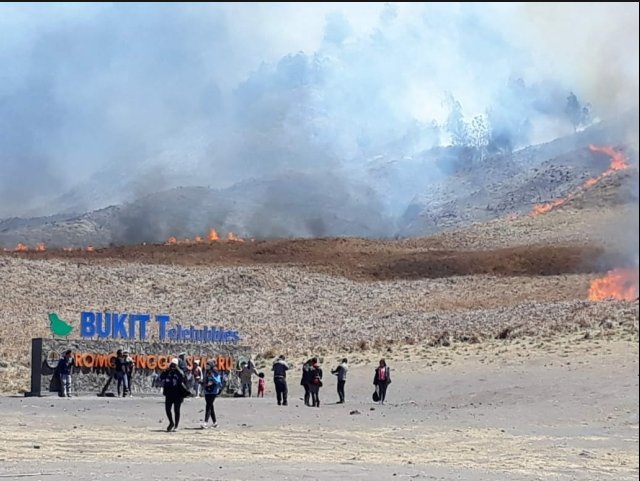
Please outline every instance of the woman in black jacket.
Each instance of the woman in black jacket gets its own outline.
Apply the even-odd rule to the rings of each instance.
[[[185,397],[185,389],[184,385],[185,379],[185,375],[178,366],[178,359],[172,359],[168,369],[159,376],[163,386],[163,394],[165,397],[165,409],[169,424],[167,428],[167,432],[175,431],[178,427],[180,422],[181,405]]]
[[[376,368],[373,383],[376,387],[378,392],[379,402],[380,404],[384,404],[386,397],[387,390],[388,386],[391,382],[390,374],[390,370],[386,363],[385,359],[381,359],[378,368]]]
[[[311,406],[310,399],[310,391],[309,387],[310,381],[310,375],[312,360],[308,359],[304,364],[302,368],[302,372],[300,385],[304,388],[304,400],[305,406]]]
[[[309,372],[309,389],[311,396],[312,407],[320,407],[319,391],[322,386],[323,371],[318,364],[317,358],[313,358],[311,362],[311,368]]]

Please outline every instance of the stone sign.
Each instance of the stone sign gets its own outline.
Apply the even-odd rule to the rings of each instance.
[[[32,338],[31,391],[27,396],[38,396],[51,392],[53,374],[59,359],[67,350],[71,350],[74,361],[72,380],[72,393],[83,394],[100,393],[112,374],[114,365],[115,353],[120,349],[128,352],[134,363],[134,371],[131,381],[132,394],[160,394],[162,389],[153,386],[155,377],[167,367],[171,359],[185,352],[187,364],[191,368],[197,358],[203,368],[208,360],[214,359],[219,369],[228,373],[228,382],[224,391],[230,394],[236,392],[239,386],[237,371],[241,362],[250,358],[252,348],[235,344],[191,342],[170,343],[162,342],[111,340],[77,340]],[[116,382],[111,382],[111,390],[116,389]]]

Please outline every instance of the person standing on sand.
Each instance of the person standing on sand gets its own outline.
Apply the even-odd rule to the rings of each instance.
[[[181,410],[181,406],[185,396],[184,389],[185,376],[183,372],[179,367],[179,359],[172,359],[168,368],[159,376],[163,384],[163,394],[165,397],[165,410],[169,423],[166,431],[169,432],[177,430],[180,422]]]
[[[254,375],[257,376],[258,374],[252,362],[244,362],[241,364],[241,368],[239,372],[240,381],[241,385],[242,397],[252,397],[252,379]]]
[[[56,375],[59,379],[59,383],[60,387],[59,396],[70,398],[71,394],[72,372],[74,363],[71,350],[67,350],[60,359],[56,371]]]
[[[265,374],[261,372],[258,376],[259,377],[258,382],[258,384],[257,397],[264,397],[266,381],[265,376]]]
[[[390,369],[387,365],[385,360],[381,358],[378,368],[376,368],[373,383],[376,387],[378,391],[379,401],[381,405],[385,402],[388,385],[391,383],[390,373]]]
[[[339,366],[335,369],[330,372],[337,376],[337,391],[339,398],[338,404],[342,404],[345,403],[345,387],[348,368],[348,361],[345,357]]]
[[[116,354],[115,363],[115,376],[117,383],[117,394],[119,398],[122,395],[122,397],[125,397],[127,393],[127,384],[126,363],[126,359],[122,351],[123,350],[118,349]]]
[[[320,400],[319,395],[320,389],[323,385],[322,380],[323,376],[323,372],[318,363],[318,359],[313,357],[309,376],[311,380],[309,387],[311,397],[312,407],[320,407]]]
[[[284,355],[280,355],[273,365],[272,369],[274,376],[274,385],[276,390],[277,404],[287,406],[288,404],[288,389],[286,375],[289,368]]]
[[[192,370],[194,381],[195,398],[200,398],[200,393],[202,389],[203,385],[203,374],[202,369],[200,366],[200,360],[197,359],[193,361],[193,368]]]
[[[203,379],[205,402],[205,417],[202,426],[203,429],[209,429],[209,418],[212,422],[212,427],[216,428],[218,426],[214,406],[214,402],[216,398],[222,390],[223,381],[221,373],[218,370],[214,360],[211,360],[207,363]]]
[[[311,369],[311,364],[312,362],[310,358],[304,364],[302,368],[301,380],[300,384],[304,389],[304,400],[305,406],[311,406],[310,399],[310,392],[309,385],[310,381],[309,377],[309,373]]]
[[[132,397],[132,380],[134,369],[134,363],[133,359],[128,351],[124,351],[123,356],[124,354],[125,360],[125,371],[127,380],[127,384],[126,386],[129,397]]]

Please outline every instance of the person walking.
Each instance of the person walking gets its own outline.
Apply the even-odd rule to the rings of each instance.
[[[274,376],[274,384],[276,391],[277,404],[279,405],[288,406],[288,389],[286,377],[289,368],[284,355],[280,355],[277,360],[273,364],[272,369]]]
[[[342,404],[345,403],[345,387],[347,375],[348,367],[348,361],[345,357],[339,366],[335,369],[330,372],[337,376],[337,391],[339,398],[338,404]]]
[[[205,417],[202,426],[203,429],[209,429],[209,418],[212,422],[212,427],[216,428],[218,426],[214,406],[214,402],[216,398],[222,390],[223,379],[221,374],[218,370],[215,361],[213,359],[207,363],[204,375],[203,376],[203,382],[205,402]]]
[[[309,377],[309,373],[311,369],[311,358],[304,363],[302,369],[301,380],[300,384],[304,389],[304,400],[305,406],[311,406],[310,399],[310,392],[309,385],[310,381]]]
[[[381,405],[385,403],[387,390],[388,386],[391,382],[390,369],[387,365],[385,360],[381,359],[378,366],[375,371],[374,379],[373,383],[377,389],[379,401],[378,401]]]
[[[311,396],[311,402],[313,407],[320,407],[320,399],[319,395],[320,389],[323,385],[322,380],[323,376],[323,372],[320,366],[319,366],[317,358],[313,358],[309,375],[311,380],[309,387],[310,392]]]
[[[73,358],[71,350],[67,350],[60,359],[56,368],[56,375],[59,380],[59,396],[70,398],[71,396],[72,372],[74,364]]]
[[[160,375],[163,386],[163,394],[165,397],[165,409],[166,415],[169,421],[169,424],[166,430],[169,432],[177,430],[179,426],[181,414],[181,406],[185,396],[185,374],[179,367],[179,360],[175,358],[171,360],[169,367]]]

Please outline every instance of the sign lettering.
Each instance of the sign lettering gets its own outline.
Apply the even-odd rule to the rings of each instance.
[[[107,354],[103,353],[77,352],[74,355],[74,363],[76,367],[88,369],[98,369],[115,368],[116,353]],[[136,369],[161,370],[167,369],[172,359],[178,357],[174,355],[154,355],[130,354]],[[195,359],[199,360],[201,366],[205,366],[207,362],[213,359],[218,369],[222,371],[231,371],[236,364],[233,358],[227,357],[187,356],[185,360],[189,369],[193,369]]]

